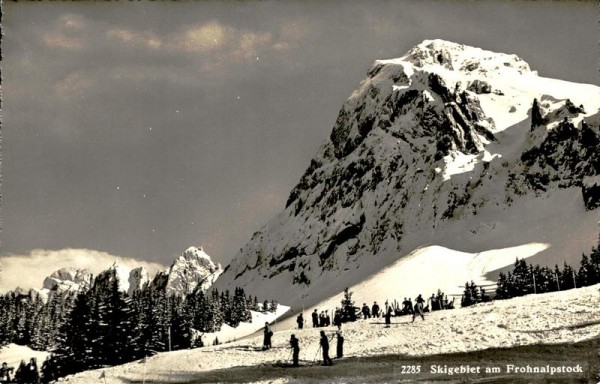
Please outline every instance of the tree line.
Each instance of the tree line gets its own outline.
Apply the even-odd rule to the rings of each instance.
[[[0,345],[11,343],[29,346],[34,349],[52,351],[51,356],[42,367],[42,375],[46,381],[85,370],[121,364],[158,352],[203,346],[201,334],[218,331],[224,323],[233,327],[242,322],[252,322],[251,311],[275,311],[278,304],[274,301],[264,301],[260,306],[257,297],[246,296],[243,288],[235,288],[232,295],[228,290],[220,292],[215,289],[205,292],[199,290],[184,297],[166,294],[164,290],[148,288],[137,291],[131,296],[121,291],[115,271],[111,269],[98,275],[89,289],[77,292],[51,292],[46,302],[36,293],[25,295],[13,292],[0,296]]]
[[[512,269],[506,273],[500,272],[494,299],[498,300],[507,299],[532,294],[537,294],[571,289],[600,283],[600,238],[597,246],[593,248],[589,256],[583,252],[578,270],[564,261],[562,268],[556,264],[554,268],[530,264],[524,259],[517,258]],[[484,289],[472,282],[466,284],[461,303],[463,307],[490,300]]]

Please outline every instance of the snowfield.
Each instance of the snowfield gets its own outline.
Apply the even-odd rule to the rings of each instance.
[[[265,322],[273,323],[289,311],[289,307],[282,305],[278,305],[275,313],[265,313],[250,311],[252,316],[252,322],[242,322],[236,327],[232,327],[224,323],[219,331],[211,333],[204,333],[200,334],[205,345],[211,345],[215,339],[218,339],[220,343],[225,343],[237,340],[261,330],[264,326]]]
[[[424,321],[418,318],[413,324],[408,316],[392,318],[392,326],[386,329],[382,319],[361,320],[342,326],[345,339],[344,352],[345,357],[373,356],[395,354],[415,356],[473,351],[496,347],[510,347],[526,345],[575,342],[597,338],[600,334],[600,285],[539,295],[530,295],[514,299],[480,304],[473,307],[427,313]],[[273,337],[273,349],[261,352],[262,335],[223,345],[164,353],[148,358],[146,362],[140,361],[101,370],[88,371],[67,378],[68,382],[83,383],[98,383],[103,372],[107,383],[126,383],[131,381],[180,382],[191,380],[203,372],[237,366],[249,366],[272,363],[290,359],[289,338],[293,332],[300,340],[300,361],[312,363],[318,350],[319,329],[306,328],[302,330],[288,329],[277,331]],[[333,335],[335,327],[324,328],[327,333]],[[335,355],[335,344],[333,346],[331,355]]]
[[[10,345],[5,346],[0,349],[0,362],[6,362],[9,367],[13,367],[16,371],[22,359],[28,364],[31,358],[36,358],[39,368],[45,359],[51,354],[47,353],[49,352],[32,350],[32,349],[26,346],[13,344],[8,344]]]

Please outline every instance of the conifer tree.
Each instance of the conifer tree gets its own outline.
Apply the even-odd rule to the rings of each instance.
[[[352,321],[356,321],[356,315],[354,307],[354,302],[352,298],[353,292],[349,291],[348,286],[344,290],[344,294],[341,302],[342,312],[342,321],[345,322]]]
[[[270,307],[269,308],[270,312],[277,312],[278,302],[272,299],[270,303]]]

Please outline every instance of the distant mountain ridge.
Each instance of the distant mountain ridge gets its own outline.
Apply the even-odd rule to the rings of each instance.
[[[112,266],[98,275],[114,276],[117,280],[119,290],[131,296],[137,291],[150,287],[154,289],[164,290],[167,294],[183,296],[196,290],[207,291],[222,271],[221,265],[213,262],[209,255],[205,253],[202,247],[190,247],[175,259],[171,267],[163,271],[158,272],[152,279],[145,267],[130,268],[116,261]],[[41,289],[34,288],[29,290],[18,289],[18,293],[24,295],[35,293],[41,295],[45,300],[51,292],[80,291],[91,288],[94,281],[94,275],[87,270],[68,267],[59,269],[44,279],[43,285]]]

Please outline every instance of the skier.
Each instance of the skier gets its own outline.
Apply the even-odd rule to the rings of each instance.
[[[337,358],[342,358],[343,356],[343,348],[344,338],[341,333],[341,332],[338,331],[336,334],[337,336],[337,351],[336,349],[337,354]]]
[[[320,331],[321,338],[320,339],[320,345],[322,349],[323,357],[323,363],[325,366],[332,365],[332,361],[330,357],[329,356],[329,341],[325,333],[325,331]]]
[[[379,318],[379,314],[380,308],[376,301],[375,301],[372,307],[372,316],[375,318]]]
[[[429,300],[430,302],[431,311],[436,311],[442,309],[439,303],[434,294],[432,294]]]
[[[313,328],[315,328],[319,326],[318,321],[318,316],[317,309],[315,309],[312,314],[312,318]]]
[[[266,350],[271,348],[271,338],[273,334],[272,330],[270,329],[269,324],[268,322],[265,322],[264,333],[264,337],[263,350]]]
[[[7,383],[11,381],[11,374],[13,373],[14,369],[13,367],[8,367],[7,363],[3,361],[1,369],[0,370],[0,382],[2,382]]]
[[[333,325],[338,327],[338,330],[341,329],[342,320],[341,313],[338,307],[336,309],[333,320]]]
[[[404,314],[409,313],[408,304],[408,299],[405,297],[402,303],[402,314]]]
[[[327,313],[326,311],[324,320],[325,322],[325,326],[328,327],[331,325],[331,320],[330,316],[328,312]]]
[[[299,340],[294,336],[296,335],[292,334],[290,340],[290,345],[293,351],[293,366],[298,368],[299,364],[299,350],[300,352],[299,344]]]
[[[363,318],[366,319],[371,317],[370,314],[370,310],[366,303],[363,303],[362,311],[363,315]]]
[[[39,381],[39,375],[36,358],[31,358],[29,363],[27,366],[27,375],[26,382],[28,383],[32,383],[37,384]]]
[[[417,315],[420,315],[424,321],[423,308],[424,299],[421,296],[421,294],[419,294],[417,298],[415,300],[415,307],[414,309],[412,323],[415,319]]]
[[[392,307],[388,307],[388,309],[385,315],[385,321],[386,327],[388,327],[389,328],[391,323],[392,309]]]
[[[319,316],[319,326],[321,327],[325,327],[325,311],[322,311]]]
[[[27,365],[25,362],[25,360],[21,360],[20,364],[15,373],[14,378],[15,382],[23,383],[27,382]]]
[[[303,329],[304,319],[303,320],[303,315],[304,314],[300,313],[297,318],[298,329]]]

